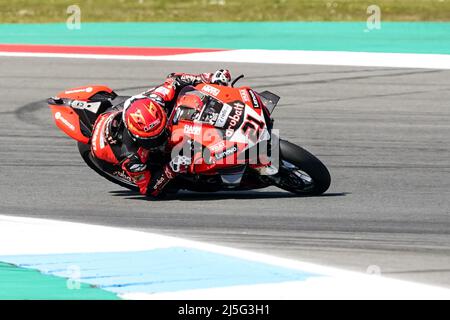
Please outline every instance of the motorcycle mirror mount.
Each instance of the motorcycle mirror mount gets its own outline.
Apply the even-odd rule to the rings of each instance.
[[[234,86],[237,82],[243,78],[244,78],[244,76],[242,73],[241,75],[234,79],[232,83],[231,82],[231,87],[235,87]]]

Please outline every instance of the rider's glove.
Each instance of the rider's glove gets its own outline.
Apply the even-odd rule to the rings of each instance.
[[[187,173],[192,160],[188,157],[179,155],[174,158],[160,170],[152,175],[152,178],[148,185],[147,194],[149,197],[154,199],[162,196],[165,188],[167,184],[179,174]]]
[[[135,154],[125,160],[122,165],[122,168],[139,188],[141,194],[147,194],[147,187],[151,177],[150,171],[148,170],[146,165],[141,162]]]
[[[225,86],[229,86],[229,85],[231,81],[231,74],[229,70],[225,69],[220,69],[213,73],[210,83]]]

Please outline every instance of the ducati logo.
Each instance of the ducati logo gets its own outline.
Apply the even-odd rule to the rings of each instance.
[[[150,102],[150,104],[148,108],[148,109],[150,113],[153,117],[156,117],[157,109],[153,102]]]
[[[130,114],[130,117],[137,123],[143,125],[147,124],[146,123],[144,116],[142,114],[141,110],[137,110],[136,112]]]

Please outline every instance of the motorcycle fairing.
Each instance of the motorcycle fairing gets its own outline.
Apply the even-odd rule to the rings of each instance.
[[[90,86],[86,86],[73,88],[57,93],[57,97],[62,98],[67,98],[75,100],[86,101],[91,101],[94,97],[94,101],[96,95],[103,92],[108,94],[112,94],[114,93],[112,89],[106,86],[100,85],[94,85]]]
[[[202,146],[202,151],[194,156],[194,171],[204,174],[214,173],[218,170],[229,168],[231,164],[242,165],[248,162],[242,155],[245,151],[254,147],[259,143],[270,138],[264,114],[264,106],[257,94],[247,87],[234,88],[205,84],[201,84],[195,87],[188,87],[180,92],[170,123],[172,135],[170,143],[174,146],[186,140],[191,140]],[[199,99],[203,104],[198,104]],[[190,96],[193,98],[185,98]]]
[[[69,89],[58,93],[56,97],[51,98],[47,101],[52,112],[54,121],[59,128],[70,137],[82,143],[88,144],[92,133],[93,124],[96,120],[99,114],[103,113],[110,105],[109,99],[117,96],[108,86],[86,86]]]
[[[89,141],[89,137],[85,136],[82,132],[80,119],[77,113],[71,108],[67,106],[63,105],[49,105],[52,112],[54,121],[59,128],[70,137],[80,142],[87,144]]]

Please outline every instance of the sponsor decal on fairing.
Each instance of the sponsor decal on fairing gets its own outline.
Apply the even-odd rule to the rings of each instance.
[[[203,91],[214,96],[218,96],[220,94],[220,90],[214,87],[207,85],[206,85],[202,88],[202,92]]]
[[[245,105],[239,101],[237,101],[233,103],[233,111],[228,118],[228,125],[227,130],[234,130],[241,125],[243,116],[245,112]]]
[[[55,115],[55,119],[60,121],[70,129],[73,131],[75,131],[75,126],[68,121],[68,120],[64,118],[60,112],[56,112]]]
[[[77,100],[73,100],[70,105],[71,107],[76,108],[80,108],[89,107],[86,102]]]
[[[184,133],[187,134],[199,135],[201,132],[201,126],[191,125],[185,125],[184,128]]]
[[[113,172],[113,174],[114,175],[123,179],[127,180],[129,182],[133,183],[133,181],[131,177],[126,174],[122,171],[117,171]]]
[[[86,87],[88,88],[84,88],[73,90],[65,91],[65,94],[69,94],[76,93],[84,92],[89,93],[93,91],[93,88],[91,87]]]
[[[250,102],[250,98],[246,89],[243,89],[239,90],[239,91],[244,103]]]
[[[219,160],[227,157],[237,152],[237,150],[238,150],[236,146],[234,146],[222,152],[215,155],[216,160]]]
[[[218,116],[215,126],[220,127],[224,127],[229,116],[233,109],[230,105],[224,104]]]
[[[99,140],[100,148],[102,149],[105,147],[103,135],[101,133],[104,127],[104,124],[106,120],[103,116],[100,121],[95,127],[95,129],[92,138],[92,142],[91,144],[93,148],[94,152],[97,151],[97,139],[100,133],[100,142]]]
[[[255,93],[251,90],[249,90],[250,95],[251,95],[254,108],[259,108],[259,103]]]
[[[219,142],[214,145],[209,147],[211,151],[216,152],[220,151],[221,149],[222,151],[224,147],[225,149],[225,142],[223,141],[221,141]]]

